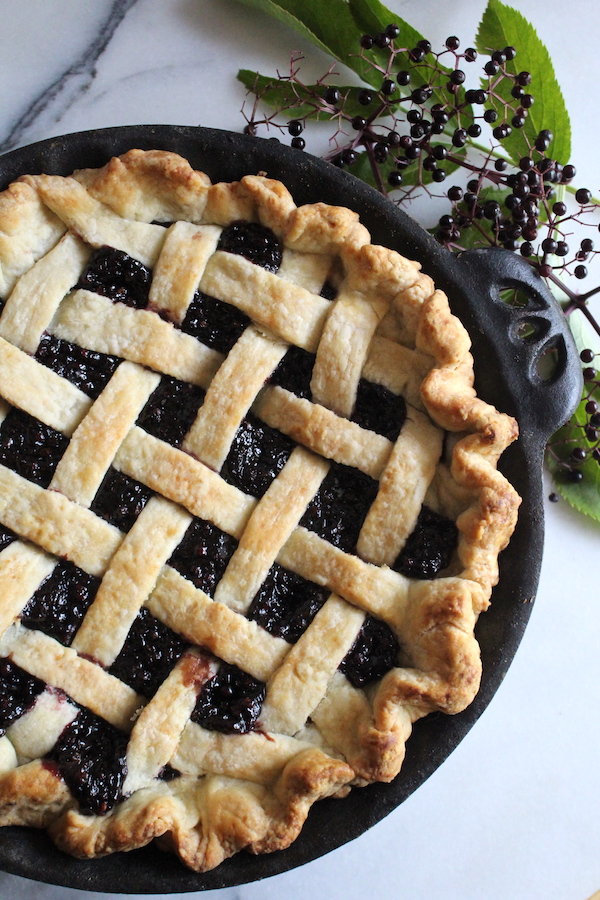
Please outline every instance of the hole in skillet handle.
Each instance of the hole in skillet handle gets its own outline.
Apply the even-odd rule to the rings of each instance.
[[[479,328],[487,334],[494,336],[494,346],[503,375],[516,405],[515,414],[519,421],[528,423],[544,442],[569,418],[579,402],[583,386],[581,368],[577,350],[565,316],[541,278],[525,259],[511,252],[495,249],[468,250],[458,257],[459,264],[468,274],[472,291],[481,298],[471,309]]]

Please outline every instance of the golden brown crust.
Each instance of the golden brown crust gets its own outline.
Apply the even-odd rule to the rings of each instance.
[[[465,708],[478,690],[482,664],[473,630],[498,578],[497,558],[514,528],[520,498],[497,468],[498,457],[517,436],[516,422],[475,396],[469,336],[420,264],[374,244],[354,211],[319,203],[298,208],[284,184],[255,174],[232,184],[214,184],[172,152],[132,150],[98,170],[81,170],[69,178],[27,175],[0,197],[0,288],[9,296],[0,325],[0,395],[72,439],[48,491],[0,466],[0,521],[39,547],[0,552],[0,586],[22,570],[27,589],[7,590],[0,601],[1,653],[129,733],[127,797],[105,816],[81,814],[57,767],[27,757],[34,744],[23,719],[0,777],[0,823],[45,826],[59,847],[76,856],[91,857],[142,846],[155,839],[198,872],[211,868],[244,847],[258,854],[287,847],[297,836],[313,803],[324,796],[343,796],[351,786],[393,779],[400,769],[413,722],[435,709],[452,714]],[[103,582],[70,648],[14,622],[34,588],[53,566],[53,555],[67,556]],[[357,555],[345,552],[298,523],[333,461],[354,466],[380,484],[359,538]],[[220,735],[188,720],[200,686],[216,669],[207,652],[267,682],[260,729],[247,735]],[[131,622],[142,606],[192,644],[150,702],[106,672],[123,645]],[[260,501],[219,477],[234,435],[248,409],[301,443]],[[328,599],[295,645],[273,636],[244,615],[273,562],[328,589]],[[148,310],[130,309],[84,289],[73,291],[91,250],[106,242],[155,267]],[[205,518],[239,542],[213,598],[198,589],[167,564],[171,553],[193,516]],[[460,537],[454,561],[437,579],[409,579],[390,568],[413,528],[423,501],[456,521]],[[57,337],[126,359],[96,403],[31,358],[45,328]],[[206,388],[206,399],[179,450],[133,424],[162,373]],[[401,662],[367,690],[354,687],[339,668],[368,613],[388,623],[401,645]],[[252,323],[226,358],[179,329],[198,288],[250,315]],[[158,492],[127,536],[89,512],[96,491],[110,465]],[[349,421],[362,377],[406,397],[409,421],[395,442]],[[262,223],[283,241],[283,264],[277,275],[216,247],[221,229],[240,219]],[[310,401],[277,386],[263,387],[290,343],[316,355]],[[454,433],[451,464],[441,460],[444,431]],[[338,289],[334,304],[318,294],[326,278]],[[27,714],[46,726],[47,698]],[[163,782],[159,772],[169,762],[183,774]],[[144,525],[157,539],[149,556],[142,533]],[[113,423],[99,453],[94,451],[106,422]],[[60,709],[65,724],[77,713],[73,703]],[[109,639],[102,629],[110,620],[115,626]],[[49,729],[40,746],[57,739]],[[165,230],[153,222],[176,222]]]

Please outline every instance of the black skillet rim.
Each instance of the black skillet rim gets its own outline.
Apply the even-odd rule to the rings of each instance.
[[[185,869],[178,860],[151,847],[90,861],[73,860],[56,849],[44,832],[13,827],[0,831],[0,867],[6,872],[67,887],[117,893],[172,893],[213,889],[247,883],[281,873],[316,859],[362,834],[396,808],[440,766],[484,711],[503,680],[525,630],[537,588],[543,548],[542,452],[548,437],[567,417],[580,394],[580,370],[568,331],[551,302],[548,315],[564,349],[559,384],[540,384],[532,367],[536,349],[519,343],[520,365],[515,371],[515,353],[503,346],[502,324],[510,324],[503,303],[495,309],[488,297],[482,306],[482,294],[527,281],[525,293],[532,295],[535,309],[546,304],[543,286],[532,282],[511,254],[500,251],[466,254],[463,260],[444,251],[418,224],[365,184],[329,164],[273,141],[197,127],[139,125],[95,130],[53,138],[11,152],[0,158],[0,190],[22,173],[67,174],[75,168],[96,167],[131,148],[171,150],[180,154],[215,180],[227,181],[262,171],[285,182],[298,204],[319,200],[356,209],[374,240],[422,262],[424,270],[447,292],[452,306],[471,334],[476,368],[476,384],[480,396],[519,419],[522,437],[502,457],[500,466],[524,499],[513,541],[500,557],[501,578],[490,609],[476,627],[484,664],[482,686],[475,700],[464,713],[451,717],[434,714],[415,724],[402,771],[392,784],[355,789],[344,801],[324,800],[314,806],[300,836],[289,849],[258,857],[242,852],[210,872],[198,875]]]

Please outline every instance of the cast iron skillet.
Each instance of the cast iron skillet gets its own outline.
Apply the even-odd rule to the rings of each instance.
[[[520,421],[520,439],[501,458],[501,467],[523,498],[518,525],[509,547],[501,556],[501,577],[490,610],[481,617],[476,632],[481,647],[484,674],[480,692],[468,710],[453,717],[435,713],[415,724],[401,774],[392,784],[356,789],[343,801],[323,800],[314,806],[301,835],[288,850],[256,857],[244,852],[203,876],[190,872],[174,857],[150,847],[93,861],[77,861],[59,852],[43,832],[13,827],[0,830],[0,868],[14,874],[74,888],[123,893],[168,893],[212,889],[244,883],[281,873],[315,859],[360,835],[399,805],[444,761],[485,709],[502,680],[522,637],[537,589],[543,543],[542,454],[547,438],[567,419],[581,396],[581,369],[568,327],[556,303],[525,261],[513,253],[492,250],[466,252],[456,257],[443,249],[411,219],[362,182],[324,162],[270,140],[193,127],[133,126],[78,133],[45,141],[11,152],[0,159],[0,190],[22,173],[68,174],[77,168],[102,166],[110,157],[134,148],[177,151],[215,181],[229,181],[260,171],[285,182],[298,205],[319,200],[356,209],[374,240],[419,261],[438,286],[447,292],[453,311],[460,317],[472,337],[478,394]],[[537,370],[540,356],[551,349],[556,363],[552,376],[544,380]],[[499,295],[510,288],[518,290],[525,305],[508,306]]]

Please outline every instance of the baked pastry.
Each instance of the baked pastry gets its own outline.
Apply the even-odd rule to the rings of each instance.
[[[133,150],[100,169],[78,171],[71,176],[23,176],[0,196],[0,404],[0,823],[46,827],[58,848],[88,858],[143,846],[156,838],[195,871],[208,870],[243,847],[257,854],[284,848],[296,838],[314,801],[398,775],[413,722],[434,710],[454,713],[466,707],[477,692],[481,665],[473,628],[498,578],[497,558],[514,528],[520,498],[497,468],[498,457],[517,434],[516,422],[476,397],[468,335],[420,265],[372,242],[355,212],[319,203],[298,208],[284,185],[261,174],[215,185],[175,153]]]

